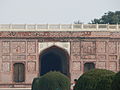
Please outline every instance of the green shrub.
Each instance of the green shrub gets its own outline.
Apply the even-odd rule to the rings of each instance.
[[[38,87],[39,78],[34,78],[34,79],[32,83],[32,90],[39,90],[37,89]]]
[[[59,72],[50,72],[46,74],[45,75],[40,77],[41,78],[35,78],[33,81],[32,86],[32,90],[70,90],[70,81],[68,77],[64,75]]]
[[[89,71],[84,73],[78,80],[75,86],[74,90],[97,90],[97,85],[103,78],[104,77],[112,75],[114,75],[114,72],[108,70],[98,69],[93,69],[95,70],[91,70]]]
[[[112,90],[120,90],[120,70],[114,77],[112,84]]]
[[[114,78],[114,74],[112,75],[110,75],[103,77],[102,78],[98,83],[96,87],[96,90],[112,90],[111,86],[112,84],[112,82]]]

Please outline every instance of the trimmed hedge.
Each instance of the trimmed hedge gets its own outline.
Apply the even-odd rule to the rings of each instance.
[[[110,75],[103,77],[102,78],[98,83],[96,87],[96,90],[112,90],[112,87],[111,87],[113,79],[114,79],[114,74],[112,75]]]
[[[32,86],[32,90],[70,90],[70,81],[68,77],[64,75],[59,72],[50,72],[46,74],[45,75],[38,78],[35,78],[33,81]]]
[[[105,77],[110,76],[110,77],[116,73],[113,72],[108,70],[100,69],[93,69],[95,70],[91,70],[89,71],[84,73],[78,80],[75,86],[74,90],[97,90],[97,87],[99,87],[98,83],[101,82],[99,81],[104,82],[102,81],[101,80]],[[109,77],[108,80],[109,82]],[[104,90],[103,88],[102,90]]]
[[[112,84],[112,90],[120,90],[120,71],[117,73],[116,74],[114,77]]]

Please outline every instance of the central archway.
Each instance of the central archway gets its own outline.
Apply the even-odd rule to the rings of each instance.
[[[42,52],[40,55],[39,59],[40,61],[40,67],[39,71],[40,69],[39,73],[40,71],[40,76],[41,76],[47,73],[47,72],[54,71],[58,71],[68,76],[69,76],[69,56],[66,50],[63,49],[56,46],[51,46],[53,47],[48,48],[43,51]]]

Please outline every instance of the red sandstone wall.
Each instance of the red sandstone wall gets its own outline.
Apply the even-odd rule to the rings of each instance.
[[[71,69],[72,69],[71,72],[71,77],[72,81],[76,78],[78,78],[82,73],[83,75],[84,69],[84,63],[89,62],[94,62],[96,68],[105,69],[111,70],[115,72],[119,71],[119,63],[120,57],[119,59],[120,51],[120,40],[112,39],[114,40],[110,39],[86,39],[82,40],[78,42],[71,42]]]
[[[4,39],[0,40],[0,84],[3,84],[4,87],[6,84],[14,84],[13,79],[13,64],[18,63],[24,63],[25,65],[25,83],[23,84],[31,84],[32,81],[34,77],[36,77],[38,73],[38,52],[37,48],[38,50],[37,40],[33,40],[21,39],[17,39],[9,40]],[[8,86],[11,87],[13,86]],[[17,88],[17,85],[16,86]],[[19,85],[18,86],[19,88]]]
[[[119,71],[119,66],[120,44],[120,40],[118,39],[79,39],[75,40],[69,39],[66,41],[71,43],[70,54],[70,72],[72,82],[74,80],[72,79],[78,78],[84,71],[84,63],[89,62],[94,62],[96,68],[99,68],[111,70],[115,72]],[[1,39],[0,42],[0,87],[10,84],[18,84],[14,82],[13,81],[13,64],[17,62],[21,62],[25,64],[25,83],[19,83],[24,85],[22,86],[17,85],[14,87],[24,87],[25,84],[31,84],[32,81],[34,77],[38,76],[39,70],[39,60],[38,45],[38,41],[37,39],[31,40],[33,39]],[[7,87],[11,87],[13,86],[9,86]],[[47,41],[49,41],[48,39]]]

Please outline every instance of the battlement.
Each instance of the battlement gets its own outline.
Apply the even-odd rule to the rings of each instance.
[[[120,31],[120,24],[113,25],[105,24],[0,24],[0,31]]]

